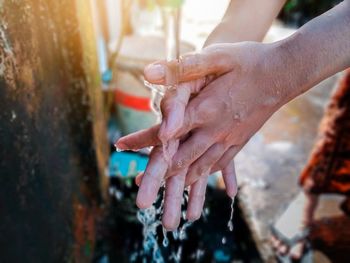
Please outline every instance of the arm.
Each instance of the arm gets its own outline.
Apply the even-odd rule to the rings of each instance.
[[[274,20],[286,1],[287,0],[231,0],[231,1],[222,20],[209,36],[206,41],[205,46],[216,43],[230,43],[244,41],[262,41],[266,33]]]
[[[292,36],[275,44],[276,59],[280,59],[286,63],[279,63],[286,69],[282,70],[289,73],[287,74],[281,72],[284,76],[282,79],[287,83],[292,83],[290,90],[284,91],[286,95],[282,103],[285,103],[311,88],[326,78],[350,66],[350,1],[346,0],[327,12],[314,19],[302,27]]]
[[[350,5],[348,0],[305,25],[294,35],[278,43],[266,44],[248,42],[233,44],[223,44],[211,45],[196,54],[185,56],[180,62],[179,80],[181,84],[175,97],[181,99],[181,92],[187,93],[187,101],[191,92],[199,92],[189,103],[177,104],[171,104],[171,100],[167,101],[169,110],[180,108],[183,126],[175,131],[169,130],[170,138],[179,138],[191,132],[191,139],[182,143],[173,160],[174,167],[170,169],[169,174],[179,174],[182,170],[187,171],[186,181],[189,185],[204,175],[199,171],[209,171],[214,169],[216,163],[223,159],[231,160],[250,138],[269,118],[281,106],[327,77],[350,66]],[[160,144],[158,137],[159,125],[152,128],[120,139],[117,146],[122,149],[135,149]],[[163,84],[166,61],[150,65],[145,69],[146,78],[151,82]],[[203,89],[206,77],[214,74],[215,79]],[[148,193],[144,192],[141,197],[153,203],[153,198],[149,198]],[[146,184],[143,180],[140,188],[148,189]],[[223,163],[217,169],[225,168],[228,163]],[[158,160],[152,156],[152,160],[156,165]],[[225,157],[225,152],[229,152],[228,158]],[[152,169],[151,164],[146,169]]]

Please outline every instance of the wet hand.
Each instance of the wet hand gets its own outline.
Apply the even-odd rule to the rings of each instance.
[[[279,74],[282,70],[278,56],[273,53],[273,49],[271,45],[247,42],[238,44],[220,44],[207,47],[197,54],[186,56],[179,63],[179,78],[181,83],[171,96],[166,96],[162,103],[162,110],[164,117],[164,121],[160,127],[155,127],[138,134],[129,136],[120,140],[118,147],[123,148],[141,148],[146,146],[159,144],[159,138],[163,140],[187,137],[181,144],[173,159],[171,167],[167,168],[163,161],[159,150],[152,154],[149,167],[153,167],[150,172],[159,176],[147,172],[141,183],[138,199],[139,206],[148,205],[150,201],[155,199],[161,180],[164,176],[168,177],[169,197],[166,201],[163,222],[168,218],[176,218],[166,226],[178,223],[179,205],[184,185],[193,185],[194,190],[197,183],[203,185],[212,170],[231,168],[228,164],[250,138],[283,103],[287,95],[288,85],[281,85]],[[165,75],[167,64],[163,62],[159,62],[148,67],[145,71],[146,78],[152,83],[165,84]],[[135,138],[141,135],[145,140],[141,142]],[[176,186],[172,192],[170,185]],[[190,100],[191,94],[196,96]],[[167,206],[170,212],[166,214]],[[200,193],[206,191],[201,188]]]

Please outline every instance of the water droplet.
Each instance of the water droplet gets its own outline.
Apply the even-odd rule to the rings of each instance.
[[[233,226],[233,222],[231,221],[229,221],[227,226],[228,226],[229,231],[231,231],[232,232],[234,227]]]
[[[181,160],[177,162],[177,167],[180,168],[183,166],[183,161]]]
[[[17,117],[16,113],[14,112],[16,111],[11,111],[11,122],[13,122]]]
[[[116,189],[115,194],[115,196],[117,200],[121,200],[123,197],[123,192]]]
[[[224,238],[223,236],[222,240],[222,244],[226,244],[227,241],[225,236]]]
[[[163,241],[162,245],[163,243],[163,247],[167,247],[169,245],[169,241],[167,237],[167,232],[165,228],[163,226]]]
[[[122,152],[123,150],[119,148],[118,147],[116,143],[115,145],[114,145],[117,152]]]
[[[110,187],[109,189],[109,193],[112,197],[114,195],[114,191],[115,191],[114,187]]]
[[[231,99],[232,97],[232,100],[234,96],[234,92],[231,88],[229,91],[229,95]]]

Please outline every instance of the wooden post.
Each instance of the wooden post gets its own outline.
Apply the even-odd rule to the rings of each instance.
[[[90,12],[90,1],[82,0],[24,0],[20,1],[0,1],[0,241],[2,262],[86,262],[92,259],[94,248],[96,223],[101,215],[103,202],[108,185],[107,178],[103,173],[107,163],[108,151],[103,113],[102,98],[97,62],[97,56]]]

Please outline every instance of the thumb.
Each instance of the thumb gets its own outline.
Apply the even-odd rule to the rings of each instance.
[[[232,69],[234,62],[230,53],[230,44],[217,44],[206,47],[199,52],[185,55],[178,60],[170,61],[157,61],[145,67],[144,71],[145,79],[150,82],[155,84],[172,85],[175,77],[177,82],[182,82],[194,80],[205,77],[212,74],[219,75],[223,74]]]

